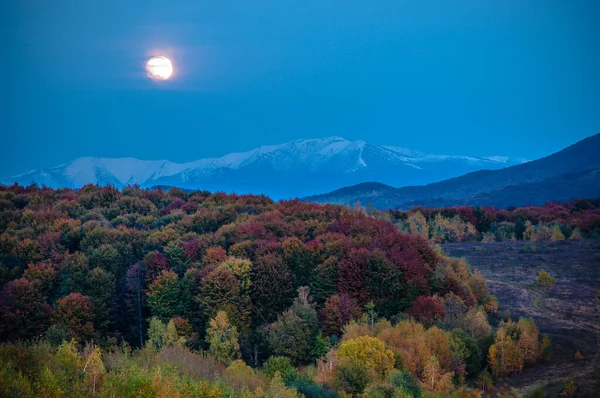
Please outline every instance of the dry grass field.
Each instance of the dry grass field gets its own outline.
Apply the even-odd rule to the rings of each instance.
[[[479,269],[485,276],[491,291],[500,301],[500,314],[509,310],[511,317],[530,316],[534,318],[542,334],[546,334],[550,337],[552,344],[550,361],[525,370],[520,376],[508,379],[506,383],[524,395],[538,387],[542,387],[548,396],[558,396],[568,381],[573,380],[577,388],[576,397],[600,397],[600,240],[581,241],[529,242],[462,243],[442,245],[443,250],[455,257],[465,257],[474,269]],[[544,289],[535,284],[539,270],[545,270],[556,279],[556,286]],[[578,350],[584,359],[575,358]]]

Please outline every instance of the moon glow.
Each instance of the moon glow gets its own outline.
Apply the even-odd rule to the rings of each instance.
[[[168,80],[171,76],[173,72],[173,67],[171,61],[167,58],[163,56],[156,56],[151,58],[147,61],[146,66],[147,76],[155,80]]]

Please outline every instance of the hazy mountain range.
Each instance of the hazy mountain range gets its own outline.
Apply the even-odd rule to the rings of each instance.
[[[138,183],[141,187],[165,186],[176,186],[181,188],[244,193],[266,194],[276,199],[308,196],[333,190],[342,186],[374,181],[394,186],[421,185],[439,181],[483,169],[493,170],[523,163],[525,159],[496,156],[490,157],[454,156],[424,153],[400,147],[375,145],[360,141],[349,141],[339,136],[321,139],[298,140],[280,145],[264,146],[242,153],[232,153],[219,158],[208,158],[186,163],[177,163],[166,160],[148,161],[131,158],[105,158],[83,157],[55,167],[31,171],[1,180],[2,184],[18,183],[24,185],[35,183],[52,187],[66,187],[77,188],[89,183],[103,185],[109,184],[119,187]]]
[[[565,201],[577,198],[600,198],[600,133],[581,141],[552,155],[533,161],[499,170],[477,171],[458,177],[422,186],[410,186],[395,188],[385,184],[370,182],[342,188],[326,194],[309,197],[303,200],[325,203],[352,204],[359,200],[363,205],[371,204],[380,209],[395,208],[407,209],[417,205],[432,207],[463,205],[493,206],[500,208],[511,206],[540,205],[550,201]]]

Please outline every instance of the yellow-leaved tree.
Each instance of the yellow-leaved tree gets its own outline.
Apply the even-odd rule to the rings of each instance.
[[[531,365],[535,363],[538,357],[539,341],[539,331],[532,318],[520,318],[517,325],[520,331],[519,342],[518,344],[523,354],[525,364]]]
[[[525,364],[534,364],[538,358],[543,355],[549,345],[549,342],[546,337],[540,344],[539,337],[539,332],[532,318],[520,318],[517,323],[510,320],[501,324],[496,334],[494,343],[489,349],[489,353],[488,358],[490,367],[494,376],[500,377],[520,373]]]
[[[409,225],[410,233],[414,235],[420,236],[425,239],[429,239],[429,226],[426,219],[420,211],[416,211],[415,213],[410,213],[407,218],[407,221]]]
[[[448,393],[453,387],[452,380],[453,376],[453,372],[444,372],[436,356],[431,356],[424,366],[422,385],[428,392],[435,393]]]
[[[565,236],[561,230],[559,225],[558,224],[554,224],[552,228],[551,239],[553,241],[558,241],[565,240]]]
[[[85,351],[87,352],[86,357],[86,362],[83,371],[91,386],[92,392],[95,395],[98,389],[101,385],[104,380],[106,376],[106,370],[103,362],[101,358],[101,351],[99,347],[93,345],[86,347]]]
[[[217,359],[222,360],[228,363],[240,357],[240,348],[238,340],[239,334],[236,327],[230,324],[227,313],[223,311],[218,311],[216,317],[210,320],[210,325],[207,330],[207,339],[210,345],[209,352]]]
[[[372,376],[378,379],[382,379],[393,369],[395,361],[394,354],[391,350],[386,347],[385,343],[376,337],[366,336],[362,336],[355,339],[351,339],[343,342],[340,346],[337,353],[340,358],[356,362],[365,366],[370,371]]]

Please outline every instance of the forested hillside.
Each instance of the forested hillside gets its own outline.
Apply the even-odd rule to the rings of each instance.
[[[548,346],[531,320],[506,321],[494,332],[486,317],[497,310],[497,302],[489,293],[482,275],[472,272],[464,261],[453,259],[433,248],[424,237],[402,233],[391,223],[348,208],[291,201],[275,203],[264,196],[242,196],[173,190],[169,191],[87,186],[79,190],[13,186],[0,188],[0,339],[8,343],[0,348],[4,386],[0,394],[12,396],[62,395],[127,395],[143,387],[145,396],[235,396],[354,395],[367,391],[372,396],[419,396],[426,393],[448,394],[468,381],[484,390],[496,379],[517,373],[541,357]]]

